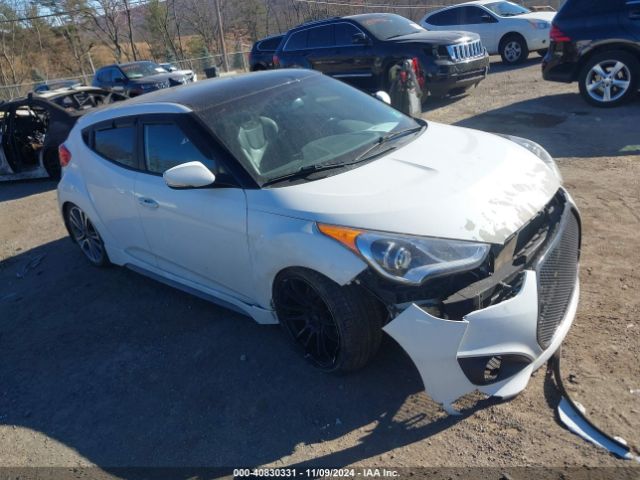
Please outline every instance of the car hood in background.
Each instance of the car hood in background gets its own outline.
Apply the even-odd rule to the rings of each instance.
[[[472,41],[480,39],[479,35],[475,33],[466,31],[453,31],[449,30],[443,31],[429,31],[426,30],[386,40],[390,42],[403,43],[424,43],[450,45],[458,43]]]
[[[130,80],[130,83],[135,85],[150,84],[159,83],[168,81],[172,81],[176,83],[180,83],[184,80],[184,75],[172,72],[170,73],[160,73]]]
[[[542,20],[550,22],[555,18],[556,12],[539,11],[541,12],[531,12],[526,14],[509,17],[504,17],[502,18],[513,19],[537,20]]]
[[[399,233],[476,241],[501,244],[545,206],[560,187],[559,181],[548,167],[533,154],[516,144],[501,137],[479,131],[430,122],[426,131],[417,139],[377,160],[343,173],[298,185],[246,191],[250,209],[333,224]]]

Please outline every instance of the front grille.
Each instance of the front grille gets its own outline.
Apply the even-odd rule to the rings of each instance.
[[[455,62],[464,62],[473,59],[483,57],[485,53],[485,50],[480,40],[476,40],[474,41],[466,42],[447,46],[447,51],[451,59]]]
[[[580,237],[580,225],[575,213],[571,211],[567,211],[558,228],[559,229],[537,266],[539,310],[538,309],[537,342],[543,349],[548,347],[557,328],[564,318],[577,280]]]

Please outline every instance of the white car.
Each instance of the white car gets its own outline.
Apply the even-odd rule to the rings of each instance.
[[[309,362],[326,371],[351,371],[364,366],[376,354],[384,329],[407,351],[420,373],[428,393],[450,413],[456,398],[474,390],[509,398],[524,389],[533,371],[542,365],[560,345],[574,318],[578,300],[578,261],[580,245],[580,217],[550,155],[534,142],[410,118],[371,96],[312,70],[286,69],[209,80],[148,94],[82,117],[59,150],[63,175],[58,187],[59,207],[70,235],[93,265],[118,264],[244,313],[264,324],[281,323]]]
[[[188,69],[179,69],[171,63],[160,63],[159,66],[161,68],[165,71],[172,73],[180,74],[185,77],[187,82],[197,82],[198,78],[196,73],[192,70]]]
[[[509,64],[515,64],[525,61],[531,51],[536,51],[543,57],[549,46],[549,35],[551,23],[555,15],[554,11],[538,11],[534,12],[524,7],[508,1],[484,0],[477,0],[449,7],[428,13],[419,23],[427,30],[461,30],[477,33],[489,54],[500,54],[504,63]]]

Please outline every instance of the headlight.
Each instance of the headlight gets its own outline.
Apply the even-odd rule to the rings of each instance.
[[[528,20],[529,24],[535,29],[543,30],[546,29],[550,28],[550,23],[549,23],[545,21],[532,20]]]
[[[542,146],[531,140],[520,137],[501,134],[498,135],[514,142],[530,151],[543,161],[552,171],[559,181],[562,181],[562,176],[553,158]]]
[[[384,277],[400,283],[415,285],[423,283],[426,279],[473,269],[481,265],[487,256],[491,246],[482,243],[376,232],[324,224],[317,224],[319,231],[344,245],[365,259],[370,266]]]

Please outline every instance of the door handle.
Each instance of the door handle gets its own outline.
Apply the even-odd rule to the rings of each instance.
[[[632,20],[640,20],[640,9],[636,10],[633,10],[629,12],[629,18]]]
[[[138,197],[137,199],[139,204],[145,207],[154,209],[158,208],[159,204],[154,200],[150,198],[146,197]]]

